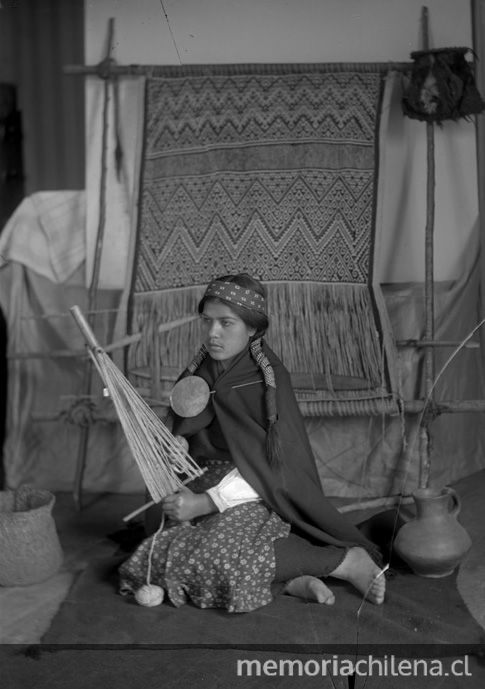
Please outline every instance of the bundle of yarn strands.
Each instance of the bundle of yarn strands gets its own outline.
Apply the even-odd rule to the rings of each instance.
[[[485,104],[476,87],[472,63],[467,59],[467,55],[474,52],[467,47],[451,47],[417,51],[411,53],[411,57],[414,62],[410,73],[404,76],[405,83],[402,104],[404,114],[411,118],[439,124],[446,119],[456,120],[480,113],[485,109]]]
[[[150,495],[156,504],[164,497],[179,490],[186,482],[204,473],[189,454],[186,447],[176,439],[162,421],[142,398],[104,350],[99,345],[87,321],[78,306],[73,306],[70,311],[86,340],[89,354],[102,379],[111,398],[133,457],[139,468]],[[147,584],[141,588],[136,597],[140,604],[150,606],[160,604],[163,599],[163,590],[159,587],[150,584],[150,569],[147,574]]]

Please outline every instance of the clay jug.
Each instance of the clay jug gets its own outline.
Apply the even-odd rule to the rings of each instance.
[[[451,487],[440,489],[426,488],[417,490],[413,495],[416,508],[416,517],[403,525],[397,533],[394,543],[394,548],[398,554],[412,569],[416,574],[426,577],[444,577],[450,575],[461,562],[471,546],[471,539],[466,531],[456,519],[462,506],[459,497]]]

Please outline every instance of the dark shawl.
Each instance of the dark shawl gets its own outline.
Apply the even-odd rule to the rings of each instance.
[[[275,512],[292,527],[292,531],[316,544],[346,546],[361,545],[376,557],[376,549],[350,521],[340,514],[324,495],[303,420],[292,387],[288,371],[268,346],[264,344],[264,351],[274,369],[277,387],[276,397],[278,413],[277,430],[279,442],[279,465],[271,467],[266,455],[266,428],[265,387],[262,374],[247,349],[233,359],[225,370],[208,356],[195,373],[207,381],[212,392],[209,404],[201,414],[190,419],[174,416],[173,433],[187,437],[191,453],[195,460],[204,456],[233,462],[243,477]]]

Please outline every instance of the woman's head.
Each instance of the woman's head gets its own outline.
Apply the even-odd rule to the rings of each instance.
[[[262,336],[268,327],[268,318],[266,314],[265,291],[263,285],[257,280],[246,274],[238,274],[219,277],[210,283],[204,295],[199,304],[198,310],[201,315],[205,332],[205,344],[211,357],[220,360],[231,358],[244,349],[249,342]]]
[[[225,275],[212,281],[208,286],[205,293],[198,306],[205,328],[205,344],[186,368],[186,375],[193,375],[202,364],[207,355],[217,360],[223,361],[237,355],[249,346],[249,352],[261,373],[265,384],[265,404],[268,424],[266,442],[266,451],[270,463],[275,466],[279,463],[279,443],[277,425],[276,382],[274,370],[264,350],[262,338],[269,325],[266,303],[266,291],[261,283],[247,274]]]

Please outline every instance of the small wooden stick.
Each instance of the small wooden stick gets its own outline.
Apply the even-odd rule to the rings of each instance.
[[[142,333],[135,333],[131,335],[127,335],[121,339],[107,345],[103,348],[105,352],[110,352],[114,350],[123,348],[140,340],[142,336]],[[199,319],[199,315],[189,316],[165,323],[158,326],[157,331],[160,334],[184,325]]]
[[[124,517],[122,518],[123,522],[127,522],[139,514],[143,512],[159,502],[152,500],[147,503],[143,505]],[[185,485],[193,479],[188,479],[184,481],[183,480],[182,485]],[[207,471],[207,467],[201,470],[201,475]]]
[[[129,521],[139,514],[156,504],[158,504],[156,501],[152,500],[151,501],[143,505],[135,510],[129,514],[123,517],[123,522],[127,522]]]

